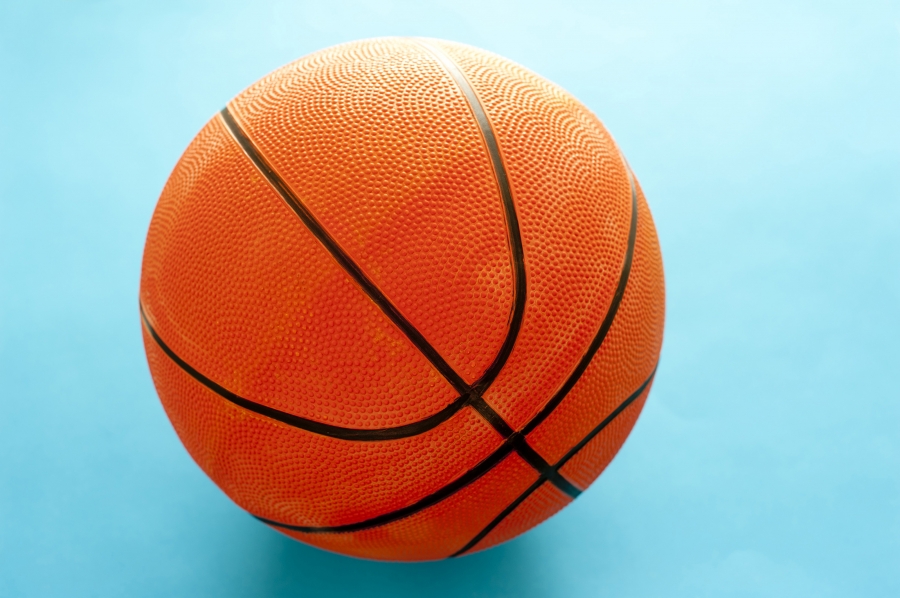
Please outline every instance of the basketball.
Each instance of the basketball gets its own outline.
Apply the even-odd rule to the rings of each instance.
[[[509,540],[552,516],[588,488],[615,456],[640,415],[655,376],[664,326],[664,280],[659,242],[641,187],[613,139],[595,115],[567,92],[511,61],[469,46],[432,39],[394,38],[354,42],[317,52],[275,71],[242,92],[208,122],[184,152],[162,191],[146,237],[138,304],[148,364],[162,405],[189,454],[222,491],[257,520],[292,538],[324,549],[363,558],[400,561],[442,559],[476,552]]]

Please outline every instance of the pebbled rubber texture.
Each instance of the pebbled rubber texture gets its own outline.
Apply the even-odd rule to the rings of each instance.
[[[638,218],[633,262],[627,285],[609,332],[585,372],[563,401],[527,438],[534,447],[548,462],[555,463],[576,443],[647,379],[655,368],[661,347],[664,315],[664,289],[660,255],[654,227],[646,202],[638,186],[637,193]]]
[[[384,560],[431,560],[447,557],[490,522],[494,514],[488,506],[507,504],[538,478],[537,473],[517,455],[512,454],[475,482],[432,507],[396,522],[363,531],[340,534],[307,534],[285,531],[288,535],[322,548],[360,557]]]
[[[491,163],[476,122],[465,99],[448,73],[419,45],[411,41],[395,40],[343,46],[316,54],[273,73],[234,99],[228,107],[260,150],[335,239],[460,374],[471,383],[487,368],[503,341],[512,301],[512,277],[504,214]]]
[[[475,552],[486,549],[506,541],[533,527],[569,504],[572,499],[549,483],[543,482],[531,493],[524,497],[520,503],[515,504],[510,513],[498,521],[481,539],[465,552]]]
[[[144,335],[151,369],[167,413],[183,443],[202,469],[241,507],[260,517],[299,525],[330,526],[352,523],[403,507],[451,482],[476,465],[501,445],[503,439],[471,409],[463,410],[442,425],[422,435],[400,440],[363,443],[336,439],[293,428],[235,406],[203,387],[179,368]]]
[[[145,249],[141,296],[156,330],[175,353],[208,377],[240,395],[301,416],[328,423],[359,428],[383,428],[416,421],[454,401],[456,393],[427,360],[347,276],[259,174],[217,117],[212,120],[191,144],[166,185],[151,224]],[[390,396],[405,397],[402,401],[385,400]]]
[[[528,304],[519,338],[510,360],[484,398],[517,430],[553,395],[585,352],[608,309],[618,281],[626,249],[631,210],[631,196],[625,164],[606,129],[584,106],[558,87],[507,60],[464,46],[443,42],[439,44],[459,66],[479,96],[495,130],[512,185],[521,226],[528,276]]]
[[[438,559],[487,548],[531,528],[559,510],[599,475],[627,437],[646,399],[660,350],[664,319],[664,282],[658,242],[646,200],[613,141],[598,119],[567,93],[516,64],[477,49],[438,40],[378,39],[323,50],[277,70],[243,92],[205,126],[176,165],[153,215],[145,249],[140,296],[145,345],[154,382],[172,424],[194,460],[237,504],[285,534],[323,548],[366,558],[397,560]]]

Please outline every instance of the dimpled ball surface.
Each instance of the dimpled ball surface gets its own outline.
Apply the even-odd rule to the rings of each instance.
[[[602,122],[568,93],[513,62],[468,46],[436,40],[386,39],[349,43],[307,56],[268,75],[235,98],[200,131],[175,167],[160,198],[147,235],[140,290],[141,317],[149,366],[165,410],[190,455],[231,499],[276,530],[321,548],[365,558],[393,560],[441,559],[484,549],[514,537],[560,510],[597,478],[627,438],[649,393],[661,346],[664,317],[664,286],[661,256],[652,218],[637,181]]]

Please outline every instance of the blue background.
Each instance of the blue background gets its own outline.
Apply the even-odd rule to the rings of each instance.
[[[2,596],[577,596],[900,596],[900,348],[900,5],[896,2],[770,1],[554,2],[331,0],[316,3],[4,2],[0,11],[0,563]],[[180,154],[203,123],[241,89],[285,62],[338,42],[381,35],[424,35],[463,41],[510,57],[570,90],[606,122],[644,185],[659,229],[667,273],[668,317],[662,360],[654,391],[629,441],[601,479],[569,508],[532,532],[498,548],[459,560],[409,565],[360,561],[323,552],[286,539],[242,513],[192,464],[157,401],[144,359],[136,306],[143,239],[157,196]]]

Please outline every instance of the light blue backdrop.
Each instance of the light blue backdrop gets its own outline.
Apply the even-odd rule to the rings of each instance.
[[[616,596],[900,596],[900,348],[900,5],[896,2],[768,1],[554,2],[332,0],[312,3],[4,2],[0,13],[0,596]],[[207,119],[237,92],[279,65],[317,49],[357,38],[398,34],[442,37],[470,43],[508,56],[569,89],[606,121],[645,186],[664,250],[668,290],[667,334],[656,386],[630,440],[602,478],[569,508],[533,532],[494,550],[459,560],[409,565],[365,562],[329,554],[293,542],[260,525],[230,503],[193,464],[173,433],[152,388],[140,340],[136,292],[144,236],[158,193],[183,149]]]

